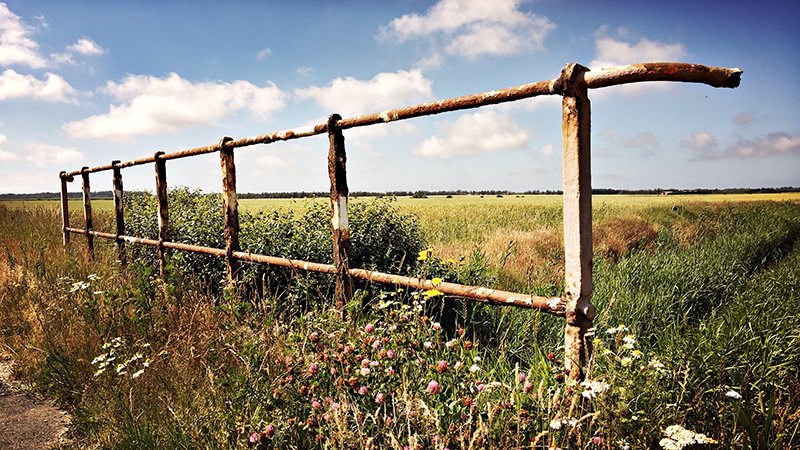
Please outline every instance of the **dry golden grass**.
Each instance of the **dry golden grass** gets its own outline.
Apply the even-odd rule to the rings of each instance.
[[[643,250],[652,250],[658,235],[658,226],[636,216],[626,216],[613,218],[605,222],[593,227],[593,245],[595,253],[600,253],[605,257],[617,262],[628,253]]]

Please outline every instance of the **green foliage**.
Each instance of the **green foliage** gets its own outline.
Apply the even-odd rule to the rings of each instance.
[[[308,201],[298,210],[284,209],[268,211],[240,211],[240,243],[242,250],[258,254],[332,264],[332,248],[329,206],[323,202]],[[348,211],[352,246],[350,266],[382,271],[401,271],[404,260],[407,268],[417,265],[413,257],[422,247],[422,232],[415,217],[398,211],[388,198],[352,202]],[[224,249],[222,201],[218,194],[204,194],[183,187],[168,191],[170,241]],[[295,273],[290,270],[263,265],[244,265],[243,278],[253,284],[268,283],[260,289],[275,293],[284,293],[292,285],[293,295],[306,299],[327,297],[332,285],[329,276],[310,273]],[[168,262],[177,273],[194,276],[213,286],[222,286],[225,274],[225,262],[222,258],[181,251],[170,251]],[[126,234],[153,239],[157,239],[156,200],[150,193],[135,192],[125,196]],[[153,268],[157,267],[155,248],[143,246],[131,246],[131,259]]]
[[[224,248],[222,199],[219,194],[203,194],[198,190],[193,190],[183,187],[169,190],[167,197],[169,213],[169,233],[171,241],[217,248]],[[155,196],[147,192],[133,192],[124,196],[124,205],[126,234],[151,239],[158,239],[157,202]],[[225,261],[217,257],[189,252],[170,252],[168,264],[180,273],[189,274],[208,280],[218,279],[220,275],[225,273]],[[157,268],[157,251],[153,246],[128,246],[131,260],[153,268]]]

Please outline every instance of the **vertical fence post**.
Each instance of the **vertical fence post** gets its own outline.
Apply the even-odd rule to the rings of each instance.
[[[119,237],[125,235],[123,196],[124,195],[121,168],[117,165],[121,162],[118,159],[111,162],[113,170],[113,186],[116,226],[116,239],[118,259],[122,268],[127,267],[127,261],[124,241]]]
[[[330,197],[331,205],[331,216],[334,262],[336,267],[335,304],[337,309],[343,314],[346,303],[352,296],[353,287],[352,280],[349,274],[349,261],[351,246],[347,210],[347,205],[349,192],[346,176],[346,155],[344,143],[344,136],[338,126],[338,122],[342,117],[337,114],[333,114],[329,117],[328,124],[329,145],[328,168],[331,185]]]
[[[72,181],[73,177],[68,177],[64,171],[61,171],[59,175],[61,182],[61,203],[62,221],[63,243],[66,246],[70,244],[70,233],[67,229],[70,224],[68,199],[67,182]]]
[[[239,231],[238,203],[236,189],[236,174],[234,160],[234,147],[225,147],[225,143],[234,140],[230,137],[224,137],[220,142],[220,160],[222,173],[223,189],[224,229],[224,234],[226,246],[227,276],[227,281],[229,285],[238,277],[240,262],[232,257],[233,251],[240,251]]]
[[[165,153],[160,151],[155,153],[156,190],[158,213],[158,227],[159,229],[158,242],[159,275],[164,278],[166,270],[166,250],[163,243],[169,239],[169,216],[167,198],[166,162],[162,157]]]
[[[565,262],[566,311],[565,348],[565,366],[571,379],[577,380],[583,377],[582,369],[589,360],[592,350],[592,343],[586,339],[586,332],[592,325],[595,309],[591,302],[592,284],[592,208],[590,146],[591,110],[583,75],[588,69],[580,65],[572,63],[566,66],[556,84],[557,91],[563,95],[562,106],[563,118],[562,127],[563,149],[563,207]]]
[[[90,193],[89,168],[85,166],[81,169],[82,181],[82,191],[84,215],[84,220],[87,249],[87,255],[90,260],[94,258],[93,235],[90,233],[93,231],[92,216],[92,211]]]

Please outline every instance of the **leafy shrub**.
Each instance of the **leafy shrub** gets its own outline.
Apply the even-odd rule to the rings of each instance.
[[[169,190],[167,198],[169,209],[169,229],[170,241],[219,248],[224,248],[222,201],[221,196],[216,194],[203,194],[199,191],[183,187]],[[158,239],[157,203],[156,197],[148,192],[133,192],[124,196],[126,234],[151,239]],[[168,264],[178,273],[191,274],[207,280],[216,278],[225,273],[225,261],[217,257],[195,253],[169,251]],[[126,249],[132,261],[154,268],[157,268],[157,251],[155,247],[140,245],[128,245]]]
[[[296,211],[285,209],[269,211],[240,211],[240,241],[242,250],[258,254],[332,264],[331,218],[328,203],[310,201]],[[350,266],[382,271],[399,271],[405,261],[407,270],[416,265],[415,256],[423,246],[421,229],[415,216],[398,212],[389,198],[352,202],[348,210],[352,248]],[[171,241],[224,249],[222,200],[219,194],[205,194],[185,188],[169,190],[168,199],[170,217],[169,228]],[[301,280],[305,293],[326,294],[332,286],[332,276],[312,273],[294,273],[288,269],[258,264],[248,265],[243,266],[243,279],[257,283],[261,290],[268,288],[273,292],[285,291],[294,281]],[[153,239],[157,239],[156,200],[151,193],[137,192],[125,196],[126,234]],[[167,262],[178,273],[191,274],[219,286],[225,279],[225,262],[223,258],[189,252],[171,251]],[[136,245],[130,249],[132,259],[153,267],[157,266],[157,254],[155,248]],[[261,282],[269,282],[268,286],[262,286]]]

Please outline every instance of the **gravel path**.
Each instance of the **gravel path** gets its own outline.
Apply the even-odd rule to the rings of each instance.
[[[57,445],[65,431],[69,418],[64,411],[59,410],[48,401],[24,392],[22,384],[12,379],[11,361],[0,359],[0,450],[12,450],[45,449],[53,447]]]

